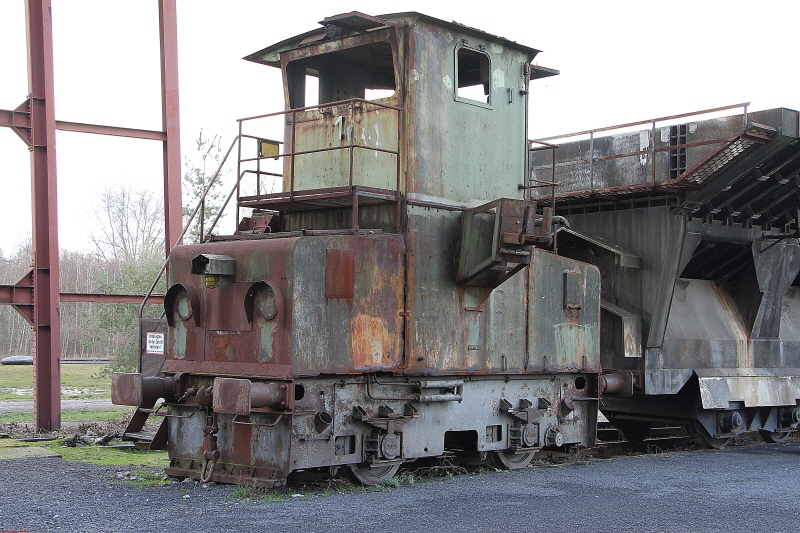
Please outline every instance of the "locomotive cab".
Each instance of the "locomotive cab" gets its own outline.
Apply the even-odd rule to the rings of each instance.
[[[293,470],[340,467],[364,485],[385,481],[402,463],[451,451],[481,457],[491,455],[503,468],[524,468],[540,448],[593,443],[597,412],[599,360],[599,270],[594,266],[554,254],[553,234],[565,221],[532,199],[524,183],[528,158],[527,124],[528,82],[558,72],[530,65],[538,51],[477,30],[412,12],[376,17],[352,13],[326,18],[323,27],[269,46],[245,59],[282,69],[285,110],[240,120],[239,146],[256,141],[258,157],[240,156],[238,175],[252,182],[238,184],[237,208],[248,216],[235,235],[211,235],[201,244],[175,247],[169,261],[165,363],[159,376],[116,375],[114,401],[139,407],[127,434],[133,435],[158,399],[164,399],[165,419],[152,444],[170,451],[168,474],[224,482],[281,485]]]

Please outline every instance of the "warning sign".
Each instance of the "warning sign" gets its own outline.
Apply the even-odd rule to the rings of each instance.
[[[162,332],[148,332],[146,338],[146,354],[164,355],[165,338],[165,334]]]

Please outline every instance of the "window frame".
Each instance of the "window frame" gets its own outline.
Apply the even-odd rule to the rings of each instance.
[[[491,56],[486,50],[484,46],[474,46],[462,41],[456,44],[454,51],[454,72],[453,95],[456,101],[488,109],[492,109],[493,88],[492,85],[492,60]],[[472,52],[483,55],[487,58],[488,64],[488,78],[487,82],[489,88],[487,96],[487,102],[485,102],[461,96],[458,95],[459,87],[459,53],[461,49],[466,49]]]
[[[309,61],[310,64],[304,65],[305,69],[311,68],[320,71],[320,97],[323,90],[323,80],[325,68],[313,63],[314,59],[358,48],[381,44],[387,44],[391,52],[391,68],[394,85],[394,95],[373,99],[377,101],[402,101],[402,80],[398,62],[399,55],[394,28],[387,28],[362,35],[352,36],[343,38],[332,47],[328,41],[323,45],[314,45],[281,53],[281,68],[284,78],[284,90],[288,109],[302,109],[296,105],[292,105],[297,87],[293,87],[290,70],[293,63]],[[317,105],[323,106],[345,100],[332,100]],[[302,91],[305,96],[305,88],[303,83]]]

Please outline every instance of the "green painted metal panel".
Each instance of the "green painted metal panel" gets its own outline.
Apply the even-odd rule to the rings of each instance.
[[[408,125],[408,146],[409,166],[407,190],[410,197],[425,199],[446,199],[450,203],[474,206],[500,198],[523,198],[518,186],[525,181],[525,97],[519,94],[524,89],[523,67],[532,57],[522,51],[512,49],[487,39],[449,29],[436,28],[426,22],[418,21],[412,29],[409,53],[413,67],[407,74],[406,120]],[[491,105],[487,107],[456,100],[456,49],[465,39],[472,49],[482,49],[491,59]]]
[[[586,370],[599,369],[599,353],[600,275],[597,267],[535,249],[527,273],[530,286],[528,304],[528,370],[539,369],[545,371]]]

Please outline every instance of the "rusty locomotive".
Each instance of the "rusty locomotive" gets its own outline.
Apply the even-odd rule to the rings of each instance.
[[[285,110],[240,121],[238,177],[255,181],[255,190],[237,186],[238,209],[248,209],[235,235],[211,236],[203,244],[174,247],[169,260],[165,334],[144,327],[145,352],[160,360],[158,371],[114,375],[113,402],[138,407],[125,436],[136,440],[147,416],[165,415],[149,446],[169,450],[169,475],[226,482],[280,486],[291,472],[319,468],[340,469],[362,484],[379,483],[391,477],[402,463],[454,451],[488,457],[507,468],[524,468],[539,448],[593,443],[598,410],[600,279],[597,267],[553,253],[554,229],[566,223],[549,203],[532,200],[526,183],[528,82],[558,72],[531,64],[538,51],[481,31],[414,13],[372,17],[357,12],[326,18],[320,28],[262,49],[244,59],[282,69]],[[283,142],[247,132],[269,118],[279,120]],[[281,172],[266,170],[277,157]],[[281,191],[264,192],[271,180]],[[252,140],[254,154],[240,148]]]
[[[531,63],[539,51],[481,31],[412,12],[374,17],[355,12],[324,18],[320,28],[277,43],[244,58],[282,70],[285,110],[239,120],[236,196],[238,228],[234,235],[208,235],[204,244],[176,246],[170,254],[164,322],[143,320],[141,372],[114,375],[113,402],[138,407],[124,435],[149,447],[169,450],[168,475],[224,482],[281,486],[291,472],[313,469],[340,470],[363,485],[390,479],[402,463],[453,452],[488,458],[506,468],[523,468],[540,448],[593,444],[600,410],[631,440],[643,440],[653,424],[681,424],[709,446],[744,431],[759,429],[766,440],[780,440],[797,428],[800,393],[800,333],[796,333],[800,259],[797,230],[797,113],[786,110],[699,122],[634,133],[560,144],[527,141],[529,82],[559,73]],[[164,415],[154,437],[140,433],[146,418]]]

